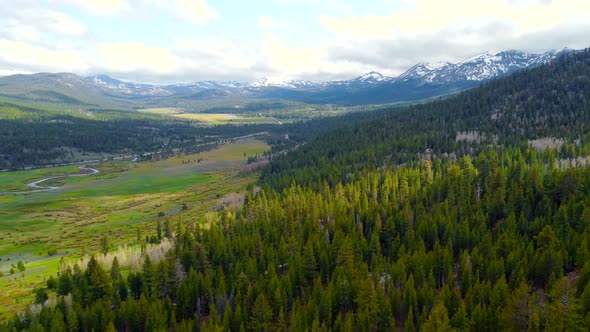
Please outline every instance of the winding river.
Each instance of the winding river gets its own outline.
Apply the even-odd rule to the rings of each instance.
[[[76,174],[63,175],[57,176],[49,177],[29,183],[26,185],[33,190],[22,191],[18,191],[0,192],[0,195],[17,194],[24,194],[50,191],[58,189],[62,187],[54,186],[42,186],[41,183],[51,180],[58,179],[70,177],[77,177],[94,175],[99,173],[100,170],[86,166],[80,166],[79,169],[81,171],[89,171],[91,172]]]
[[[21,194],[25,194],[52,191],[61,188],[56,186],[42,186],[41,183],[51,180],[70,177],[77,177],[93,175],[99,173],[99,170],[86,166],[80,166],[79,171],[91,171],[87,173],[64,175],[49,177],[29,183],[26,185],[33,190],[0,192],[0,195]],[[217,144],[221,144],[228,141],[234,141],[264,135],[269,135],[267,131],[263,132],[255,133],[237,137],[230,138],[199,144],[196,146],[205,146]],[[130,157],[128,156],[123,156],[110,159],[108,160],[120,160]],[[99,162],[105,160],[90,160],[84,162],[93,163]],[[139,156],[135,155],[131,162],[137,162]],[[60,164],[59,166],[71,165],[77,163],[70,163],[68,164]],[[282,125],[282,123],[272,117],[273,120]]]

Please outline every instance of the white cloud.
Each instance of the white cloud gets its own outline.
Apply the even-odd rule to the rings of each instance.
[[[448,2],[436,0],[394,0],[397,4],[398,9],[378,15],[357,15],[338,17],[323,15],[318,20],[333,35],[333,42],[327,46],[330,61],[347,61],[360,64],[393,76],[399,74],[415,63],[422,61],[459,61],[469,56],[485,51],[499,51],[509,49],[538,52],[553,48],[557,49],[566,46],[577,48],[586,47],[588,42],[585,37],[590,29],[590,0],[566,0],[556,1],[534,0],[457,0],[452,2],[452,7]]]
[[[265,38],[265,42],[264,46],[266,51],[267,59],[271,67],[280,73],[289,74],[295,74],[310,71],[316,71],[321,67],[323,58],[327,55],[326,51],[320,48],[290,48],[284,45],[278,37],[272,34],[267,34]]]
[[[131,72],[141,70],[164,74],[178,70],[178,59],[168,49],[161,47],[145,45],[139,42],[129,42],[125,43],[105,43],[98,46],[96,67],[103,68],[110,71],[121,72]]]
[[[39,31],[53,33],[62,36],[81,37],[87,34],[88,30],[87,26],[78,20],[62,12],[48,9],[24,9],[20,10],[13,10],[8,19],[11,23],[10,26],[25,26],[29,28],[34,28]],[[29,34],[32,32],[29,29]]]
[[[590,0],[533,1],[479,0],[454,0],[450,6],[447,1],[433,0],[416,0],[412,1],[400,0],[399,2],[405,5],[404,9],[381,15],[374,15],[352,16],[344,18],[338,18],[325,15],[320,16],[320,22],[328,29],[337,33],[375,38],[392,37],[392,31],[399,33],[422,33],[440,30],[452,26],[465,26],[474,27],[496,22],[504,22],[513,25],[517,34],[522,34],[554,27],[570,19],[588,18],[590,14]]]
[[[79,8],[91,14],[96,15],[111,15],[119,13],[126,11],[130,9],[130,5],[124,0],[61,0],[66,4],[74,6]]]
[[[13,41],[5,39],[0,39],[0,58],[3,62],[18,65],[25,68],[29,68],[33,71],[75,71],[82,72],[86,70],[87,66],[81,53],[75,50],[68,50],[52,49],[34,45],[28,43]]]
[[[347,79],[368,71],[374,69],[374,67],[357,61],[351,61],[350,59],[330,57],[328,45],[318,46],[313,46],[291,47],[283,42],[279,37],[273,34],[266,34],[263,52],[260,57],[265,65],[266,72],[266,76],[272,80],[297,79],[326,80],[343,79]],[[259,74],[257,78],[261,78]]]
[[[327,15],[321,15],[319,19],[322,24],[332,31],[337,33],[359,37],[379,39],[387,39],[393,37],[394,33],[394,28],[388,17],[376,15],[367,15],[356,17],[350,17],[342,19],[333,18]]]
[[[0,0],[0,73],[48,71],[68,71],[78,73],[105,73],[128,80],[159,82],[191,81],[205,79],[228,80],[248,80],[261,78],[330,79],[346,79],[374,70],[393,77],[419,61],[458,61],[480,52],[519,49],[525,51],[540,51],[567,46],[575,48],[587,47],[590,33],[590,0],[456,0],[451,4],[438,0],[377,0],[360,10],[358,4],[335,0],[273,0],[274,4],[264,8],[254,8],[238,23],[226,21],[235,18],[233,13],[221,16],[223,7],[213,8],[215,2],[206,0],[21,0],[17,8],[12,1]],[[99,40],[113,33],[105,26],[116,20],[128,20],[138,23],[142,35],[127,37],[129,31],[108,40]],[[148,26],[148,20],[157,17],[157,22],[169,22],[170,40],[161,37],[160,26]],[[317,21],[311,22],[299,19],[302,11]],[[226,19],[219,25],[204,25],[215,18]],[[104,16],[84,21],[86,14]],[[186,22],[199,26],[187,29]],[[377,12],[376,7],[386,8]]]
[[[44,20],[43,24],[49,28],[52,31],[59,34],[75,36],[81,36],[87,33],[87,29],[86,25],[71,17],[67,15],[60,12],[54,11],[48,11],[40,15],[40,19]]]
[[[218,15],[216,11],[203,0],[176,0],[177,14],[181,17],[190,22],[198,24],[205,23],[214,18]]]
[[[186,22],[194,24],[204,24],[219,16],[218,12],[204,0],[147,0],[157,7],[166,11],[178,18]]]
[[[242,46],[236,41],[222,40],[218,39],[196,40],[191,40],[183,39],[175,42],[173,47],[173,51],[184,63],[185,67],[196,69],[200,67],[210,66],[224,72],[241,71],[251,68],[256,65],[256,50]]]
[[[12,40],[24,41],[29,42],[38,42],[41,38],[41,34],[37,28],[33,26],[23,25],[17,22],[15,24],[11,24],[6,27],[5,36]]]

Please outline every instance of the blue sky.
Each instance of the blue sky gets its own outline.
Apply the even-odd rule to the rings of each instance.
[[[250,1],[198,0],[20,0],[16,7],[14,1],[0,0],[0,75],[40,72],[72,72],[82,75],[103,73],[126,80],[159,83],[182,82],[201,80],[254,80],[266,77],[272,80],[295,79],[326,80],[351,78],[374,70],[390,76],[396,76],[417,62],[460,61],[477,53],[510,49],[537,52],[566,47],[581,48],[589,46],[590,24],[590,0],[374,0],[370,1],[302,0],[254,0]]]

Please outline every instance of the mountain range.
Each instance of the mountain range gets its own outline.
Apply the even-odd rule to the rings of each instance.
[[[43,73],[0,77],[0,97],[35,103],[75,105],[79,107],[121,107],[126,108],[141,107],[145,105],[156,106],[186,106],[196,101],[229,100],[243,99],[252,100],[287,100],[315,104],[346,104],[350,105],[416,101],[452,93],[476,86],[483,82],[534,66],[546,63],[570,49],[564,49],[535,54],[512,50],[495,53],[486,52],[457,63],[418,63],[397,77],[388,77],[376,72],[371,72],[353,79],[348,80],[317,82],[301,80],[275,81],[264,79],[253,82],[229,81],[224,82],[212,81],[198,81],[191,83],[161,85],[127,82],[104,75],[83,77],[69,73]]]

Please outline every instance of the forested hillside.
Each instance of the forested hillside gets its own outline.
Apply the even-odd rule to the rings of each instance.
[[[114,110],[97,110],[81,112],[45,110],[31,106],[11,103],[0,100],[0,169],[16,169],[28,166],[35,166],[92,159],[86,155],[94,153],[113,154],[134,154],[158,152],[163,155],[171,155],[173,151],[193,152],[198,150],[200,144],[266,131],[270,129],[269,125],[222,126],[208,127],[198,126],[188,121],[165,119],[153,115]]]
[[[500,146],[528,146],[528,140],[552,137],[564,139],[567,144],[577,142],[571,149],[578,150],[589,140],[588,131],[590,124],[590,53],[587,49],[572,56],[565,56],[549,65],[536,68],[502,79],[485,84],[479,88],[464,92],[457,96],[430,103],[413,106],[401,111],[393,109],[385,116],[359,124],[354,121],[340,130],[319,135],[315,140],[294,152],[276,159],[263,175],[264,182],[284,189],[294,181],[300,184],[314,184],[316,188],[324,180],[333,185],[345,179],[352,171],[369,166],[394,165],[418,159],[418,154],[431,150],[434,154],[454,153],[458,156],[491,143]],[[459,133],[474,133],[462,141]]]
[[[141,269],[124,277],[117,263],[104,267],[94,258],[85,266],[68,267],[35,293],[40,304],[50,297],[54,302],[17,317],[8,326],[18,330],[141,330],[300,331],[367,331],[401,329],[408,331],[470,330],[475,331],[566,331],[590,329],[590,189],[589,144],[590,51],[586,50],[551,64],[490,83],[456,97],[392,112],[377,120],[354,124],[325,134],[272,161],[263,178],[263,190],[250,192],[242,208],[225,210],[206,227],[177,220],[153,237],[170,237],[176,245],[161,259],[146,258]],[[529,140],[554,137],[560,142],[544,150],[528,147]]]

